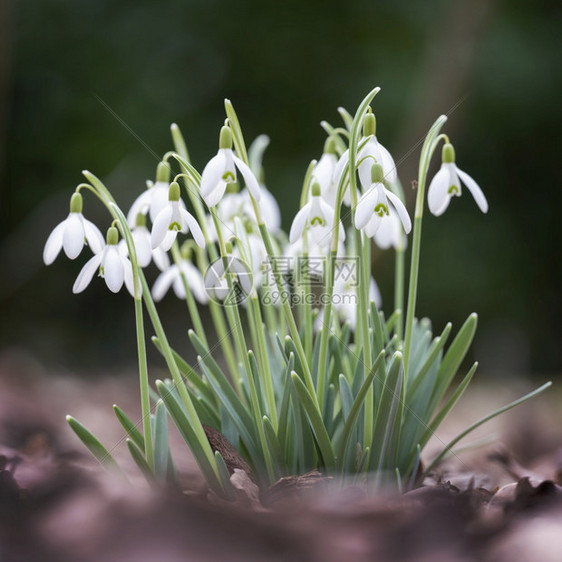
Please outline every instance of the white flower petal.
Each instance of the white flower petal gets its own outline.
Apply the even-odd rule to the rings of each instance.
[[[397,182],[397,172],[395,163],[389,151],[379,142],[378,145],[382,161],[381,163],[383,167],[384,179],[391,184]]]
[[[83,218],[84,235],[93,253],[99,253],[104,247],[105,243],[103,235],[95,224],[85,218]]]
[[[404,205],[398,196],[391,192],[390,190],[384,189],[385,194],[391,202],[396,210],[402,224],[404,228],[405,233],[408,234],[411,230],[412,225],[411,220],[407,211]]]
[[[132,236],[137,257],[138,264],[140,267],[144,267],[148,266],[152,258],[152,252],[150,232],[148,230],[145,226],[139,226],[132,230]]]
[[[277,232],[281,227],[281,215],[278,203],[273,194],[262,185],[261,190],[262,197],[260,203],[264,222],[270,232]],[[253,209],[250,203],[247,215],[254,219]]]
[[[241,160],[237,157],[233,156],[234,163],[242,175],[247,188],[249,192],[256,201],[260,201],[261,195],[261,191],[259,183],[254,174],[248,166]]]
[[[151,236],[151,245],[153,249],[161,245],[168,232],[170,232],[169,228],[171,219],[173,214],[173,207],[169,204],[156,217],[153,224]]]
[[[77,294],[81,292],[88,286],[92,279],[95,273],[98,269],[101,263],[104,252],[99,253],[94,255],[84,266],[80,272],[73,286],[73,293]]]
[[[186,210],[182,210],[182,217],[185,221],[189,231],[190,231],[195,241],[200,248],[205,248],[206,244],[205,238],[201,229],[196,219]]]
[[[133,270],[131,262],[126,258],[122,258],[124,270],[124,279],[125,285],[129,293],[134,297],[134,281]],[[139,279],[139,290],[142,295],[142,287]]]
[[[342,176],[345,172],[349,159],[349,150],[347,149],[341,156],[338,161],[335,168],[333,180],[336,186],[338,186]],[[349,176],[345,182],[348,183],[349,181]]]
[[[216,187],[219,181],[223,181],[222,177],[224,173],[226,164],[226,157],[223,150],[219,149],[217,153],[207,164],[204,169],[201,178],[200,193],[204,200]]]
[[[71,259],[75,259],[80,253],[84,245],[85,238],[83,218],[81,213],[77,213],[71,212],[66,221],[66,226],[63,235],[63,247],[66,255]]]
[[[150,207],[151,197],[151,188],[146,190],[137,197],[131,206],[127,215],[127,221],[130,228],[134,228],[136,224],[137,216],[139,214],[146,215]]]
[[[44,264],[49,265],[53,263],[62,248],[63,242],[63,235],[66,225],[66,220],[64,220],[55,227],[49,236],[46,242],[43,253]]]
[[[216,206],[222,199],[227,187],[227,183],[220,179],[215,188],[209,192],[206,196],[202,196],[206,204],[209,208]]]
[[[157,182],[148,190],[151,196],[150,201],[150,218],[153,223],[157,215],[168,205],[169,189],[169,184],[166,182]]]
[[[382,305],[382,297],[378,286],[374,278],[371,277],[369,287],[369,300],[375,302],[377,309],[380,309]]]
[[[302,207],[297,214],[294,219],[290,230],[289,239],[291,244],[294,244],[297,240],[301,238],[303,232],[305,227],[308,220],[311,207],[311,203],[309,202]]]
[[[124,270],[123,259],[119,254],[116,245],[111,245],[107,247],[102,260],[103,276],[108,287],[112,292],[117,293],[123,285],[125,272]]]
[[[160,271],[166,271],[170,266],[170,261],[167,252],[163,250],[159,247],[153,249],[152,254],[153,261]]]
[[[450,200],[450,196],[448,192],[449,187],[449,180],[450,174],[448,169],[443,164],[432,180],[429,186],[427,199],[430,212],[436,216],[440,215],[444,212],[448,205]]]
[[[366,235],[371,238],[374,237],[384,222],[384,218],[373,212],[372,216],[365,226],[364,229]]]
[[[372,137],[365,145],[357,156],[357,162],[359,162],[358,171],[360,182],[364,189],[368,189],[372,184],[372,168],[375,163],[380,164],[384,168],[381,153],[376,138]]]
[[[196,300],[202,304],[206,304],[209,299],[205,287],[203,276],[193,264],[187,261],[184,261],[181,266],[185,269],[185,273],[188,284]]]
[[[154,300],[158,302],[162,299],[174,281],[177,275],[179,277],[178,269],[177,265],[172,265],[170,268],[160,274],[156,280],[152,288],[151,292]]]
[[[362,196],[357,204],[355,211],[354,224],[357,229],[362,229],[369,221],[374,213],[374,210],[378,197],[379,184],[373,184],[371,188]]]
[[[455,166],[457,174],[469,190],[478,206],[483,213],[487,213],[488,209],[488,204],[485,196],[481,189],[474,179],[465,172],[461,170]]]

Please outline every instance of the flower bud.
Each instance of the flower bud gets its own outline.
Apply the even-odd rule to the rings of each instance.
[[[447,143],[443,145],[442,152],[442,162],[445,163],[454,163],[455,161],[455,151],[453,145],[449,143]]]
[[[180,199],[181,190],[179,184],[175,181],[170,184],[169,189],[168,200],[171,201],[179,201]]]
[[[373,136],[377,135],[376,134],[376,119],[373,113],[369,111],[365,117],[363,121],[363,137]]]
[[[80,213],[82,212],[83,204],[83,200],[81,195],[79,192],[75,192],[72,196],[70,202],[70,212],[73,213]]]
[[[157,167],[156,177],[156,181],[159,182],[168,183],[170,179],[170,169],[168,164],[164,162],[160,162]]]
[[[219,146],[220,149],[232,149],[233,140],[231,128],[227,126],[223,126],[220,131]]]
[[[117,245],[119,236],[117,228],[113,226],[111,226],[107,231],[106,239],[107,245]]]

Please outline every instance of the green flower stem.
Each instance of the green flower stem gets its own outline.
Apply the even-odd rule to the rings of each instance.
[[[249,296],[249,302],[255,325],[257,334],[256,348],[258,357],[263,375],[262,380],[268,411],[267,415],[276,433],[278,426],[278,418],[274,391],[273,386],[273,381],[269,361],[262,317],[257,295],[254,294]]]
[[[181,399],[184,403],[200,447],[213,470],[215,478],[220,482],[220,477],[214,454],[209,443],[180,373],[160,320],[142,269],[138,266],[138,262],[132,236],[125,217],[107,188],[96,176],[87,171],[83,171],[84,175],[97,190],[113,217],[119,221],[126,242],[133,267],[135,286],[135,302],[143,299],[156,334],[161,343],[163,354]],[[143,338],[143,343],[139,348],[140,375],[144,379],[141,385],[141,399],[143,423],[150,422],[150,409],[146,410],[147,398],[149,388],[147,374],[142,365],[146,364],[146,351]],[[147,442],[151,441],[151,429],[147,430],[143,427],[145,434],[145,450]],[[142,318],[136,322],[138,327],[142,321]],[[142,308],[136,304],[136,310]],[[142,287],[142,293],[139,285]]]
[[[172,350],[170,346],[153,301],[150,292],[144,273],[140,271],[139,276],[142,284],[144,301],[157,337],[160,343],[164,357],[173,379],[175,386],[184,405],[199,445],[203,451],[207,460],[212,468],[216,478],[220,481],[220,477],[215,457],[205,433],[197,413],[177,365],[174,359]]]
[[[301,342],[299,332],[289,302],[285,299],[281,299],[281,306],[300,360],[303,367],[305,383],[315,400],[314,386],[309,366],[304,348]],[[272,241],[266,226],[261,216],[259,205],[250,194],[254,211],[260,232],[265,245],[267,254],[272,266],[274,277],[280,294],[284,292],[282,275],[279,271],[276,261]],[[236,151],[241,159],[249,166],[249,161],[240,125],[235,111],[229,99],[225,100],[225,107],[227,115],[233,134],[233,140]]]
[[[395,332],[399,342],[402,342],[403,336],[403,323],[404,289],[405,263],[405,248],[398,248],[395,253],[395,276],[394,299],[394,309],[398,314],[395,325]]]
[[[180,275],[186,295],[186,302],[193,324],[195,333],[197,334],[199,338],[206,347],[209,347],[204,329],[198,309],[198,308],[185,275],[180,269]],[[182,259],[176,240],[172,246],[171,250],[173,259],[178,267]]]
[[[300,361],[304,371],[303,375],[307,388],[315,400],[316,398],[315,389],[311,373],[310,368],[304,348],[300,339],[300,335],[289,302],[285,299],[281,299],[280,304],[286,321]],[[276,262],[272,244],[267,228],[262,219],[256,202],[252,199],[260,232],[269,258],[272,266],[274,278],[280,294],[284,291],[282,274],[280,273]]]
[[[356,112],[351,129],[347,173],[345,169],[338,186],[334,218],[334,226],[332,234],[331,249],[327,265],[326,281],[324,291],[326,295],[325,302],[323,324],[319,354],[319,363],[317,380],[318,384],[317,392],[319,400],[322,400],[325,392],[328,339],[330,328],[334,279],[334,265],[337,255],[339,236],[339,225],[341,213],[341,206],[348,176],[351,184],[350,189],[355,185],[355,193],[351,195],[357,200],[356,191],[355,162],[358,138],[362,120],[368,106],[381,88],[377,87],[372,90],[362,101]],[[367,306],[364,306],[361,315],[364,311],[366,322]],[[370,350],[367,362],[370,366]],[[359,301],[365,301],[361,297]]]
[[[425,192],[425,184],[431,158],[439,141],[438,134],[448,118],[443,114],[437,119],[428,132],[421,152],[418,173],[418,189],[416,201],[413,234],[407,309],[405,328],[404,353],[404,386],[407,387],[407,382],[416,302],[419,271],[421,237]]]
[[[144,451],[146,462],[154,474],[154,460],[150,412],[150,399],[146,350],[146,346],[143,317],[142,301],[138,299],[134,299],[135,305],[135,313],[139,370],[139,376],[141,403],[142,420],[144,437]]]
[[[227,316],[230,315],[232,319],[232,328],[236,345],[243,364],[249,389],[250,395],[251,409],[254,416],[254,422],[257,429],[261,444],[265,462],[268,477],[270,481],[275,481],[275,471],[262,420],[263,412],[261,412],[256,386],[254,381],[251,367],[247,352],[248,347],[246,343],[238,307],[239,306],[227,306]],[[220,251],[221,255],[225,261],[225,273],[227,264],[227,254],[218,219],[215,208],[211,208],[211,215],[216,228]],[[226,274],[229,291],[233,293],[233,285],[231,275]]]
[[[154,461],[150,415],[150,400],[146,351],[142,305],[142,298],[139,283],[139,277],[140,269],[132,236],[126,219],[109,191],[99,179],[88,171],[83,171],[84,175],[90,182],[96,192],[113,217],[119,224],[121,232],[127,245],[134,276],[134,294],[137,347],[139,370],[139,383],[141,402],[141,410],[144,438],[144,451],[147,463],[151,470],[154,471]]]

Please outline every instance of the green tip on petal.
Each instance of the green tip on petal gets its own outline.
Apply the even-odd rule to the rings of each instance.
[[[170,178],[170,169],[167,163],[161,161],[158,165],[156,175],[156,180],[157,182],[161,182],[168,183]]]
[[[169,195],[168,197],[169,201],[179,201],[180,199],[181,190],[179,184],[175,181],[170,184],[169,189]]]
[[[311,195],[316,197],[321,195],[321,189],[319,184],[315,182],[312,186],[311,189]]]
[[[219,146],[220,149],[232,149],[233,140],[231,128],[227,126],[223,126],[220,131]]]
[[[113,226],[112,226],[107,230],[106,241],[108,245],[117,245],[119,237],[119,234],[117,228]]]
[[[327,154],[332,154],[337,155],[336,144],[335,139],[331,136],[329,137],[328,137],[325,143],[323,152]]]
[[[382,165],[378,164],[380,163],[376,163],[372,165],[371,174],[371,178],[373,183],[380,183],[384,180],[384,175]]]
[[[77,192],[75,192],[72,196],[70,202],[70,212],[73,213],[80,213],[82,212],[83,204],[83,199],[81,194]]]
[[[225,250],[227,254],[231,254],[233,251],[233,246],[231,241],[229,240],[225,242]]]
[[[443,145],[442,152],[442,162],[445,163],[454,163],[455,161],[455,151],[453,145],[449,143],[447,143]]]
[[[363,123],[363,137],[373,136],[377,135],[376,134],[376,118],[373,113],[369,112],[365,117]]]
[[[138,227],[142,227],[146,226],[146,216],[142,213],[137,213],[135,221],[135,226]]]

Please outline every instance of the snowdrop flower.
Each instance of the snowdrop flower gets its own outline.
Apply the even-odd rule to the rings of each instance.
[[[343,279],[337,278],[334,283],[333,306],[339,312],[341,317],[349,321],[351,330],[355,330],[356,325],[358,296],[357,293],[357,285]],[[372,276],[369,285],[369,301],[373,301],[379,310],[382,305],[382,298],[377,284]]]
[[[236,168],[240,172],[250,193],[255,200],[259,202],[261,194],[259,184],[254,174],[248,166],[233,153],[232,146],[232,132],[228,126],[223,126],[220,133],[219,148],[217,155],[208,162],[203,171],[201,178],[200,193],[208,207],[213,207],[217,205],[222,198],[226,190],[228,183],[236,181]]]
[[[389,183],[395,183],[397,179],[396,166],[394,161],[388,150],[381,144],[378,141],[376,137],[376,119],[373,113],[369,113],[364,117],[363,128],[363,137],[360,142],[366,138],[370,137],[357,155],[359,178],[364,189],[368,189],[371,183],[371,169],[374,161],[383,167],[383,174],[382,178]],[[334,174],[335,181],[337,186],[344,172],[349,161],[349,150],[346,150],[339,159]],[[350,197],[347,190],[344,199],[344,203],[350,205]]]
[[[118,249],[118,230],[113,226],[108,229],[107,236],[107,243],[100,252],[96,254],[84,265],[75,282],[73,288],[73,293],[77,294],[83,291],[90,283],[96,271],[99,271],[99,276],[103,277],[108,287],[112,292],[117,293],[125,283],[130,294],[134,296],[134,284],[132,266],[129,260],[121,255]]]
[[[469,175],[458,168],[455,163],[455,151],[451,144],[447,143],[443,145],[442,156],[442,164],[440,169],[431,182],[428,191],[428,205],[432,214],[439,217],[447,209],[452,197],[461,195],[461,180],[469,190],[481,211],[486,214],[488,207],[488,203],[481,189],[475,181]]]
[[[331,232],[334,226],[334,209],[323,200],[321,196],[320,186],[316,183],[312,185],[310,201],[302,207],[295,217],[292,224],[289,237],[291,244],[294,244],[302,235],[305,227],[308,227],[313,242],[321,246],[329,246],[331,239]],[[345,232],[341,220],[339,225],[341,241],[345,239]]]
[[[260,206],[263,221],[269,231],[274,233],[279,231],[281,228],[281,214],[277,201],[271,192],[262,184],[260,184],[261,195]],[[244,213],[250,218],[255,221],[255,215],[249,192],[245,187],[241,192],[241,196],[243,197],[245,202],[244,207]]]
[[[127,219],[128,223],[131,228],[135,226],[138,214],[141,213],[145,216],[148,212],[152,223],[161,210],[166,206],[168,199],[170,172],[168,164],[164,162],[160,162],[157,167],[156,182],[143,192],[133,203],[127,215]]]
[[[398,216],[407,235],[411,229],[411,220],[402,201],[393,193],[389,190],[385,188],[382,182],[383,178],[383,167],[379,164],[372,165],[372,184],[369,190],[362,196],[357,205],[355,211],[355,227],[360,230],[364,229],[366,234],[371,237],[375,235],[377,231],[385,220],[389,221],[389,200],[398,214]]]
[[[328,204],[335,207],[338,184],[334,180],[334,174],[338,161],[336,154],[336,148],[334,139],[330,136],[326,141],[323,153],[312,172],[311,182],[320,184],[321,195]]]
[[[86,240],[94,253],[98,253],[103,248],[104,242],[102,234],[94,224],[83,217],[82,212],[83,201],[80,193],[74,193],[71,198],[70,207],[70,212],[67,218],[56,226],[49,236],[44,247],[43,258],[45,264],[50,265],[54,261],[63,248],[65,253],[70,259],[75,259],[80,253],[84,246]]]
[[[205,240],[201,229],[195,218],[184,208],[180,204],[180,185],[176,182],[171,182],[169,189],[168,202],[155,218],[152,229],[151,238],[151,244],[152,248],[160,247],[164,251],[169,250],[176,238],[178,232],[186,233],[190,230],[196,242],[201,248],[205,248]]]
[[[177,297],[182,300],[186,298],[184,279],[189,288],[196,300],[202,304],[206,304],[209,300],[205,288],[204,280],[202,275],[198,268],[192,262],[188,252],[182,247],[182,257],[180,261],[161,273],[156,280],[152,289],[152,295],[155,301],[160,301],[169,289],[171,285]]]
[[[372,235],[370,231],[371,221],[366,225],[365,230],[367,236],[372,237],[377,246],[384,250],[394,247],[397,250],[405,250],[407,246],[407,237],[406,237],[398,214],[392,206],[388,207],[389,212],[388,219],[380,222],[380,225]]]
[[[132,237],[139,266],[143,268],[148,266],[152,259],[161,271],[165,271],[170,265],[170,261],[166,252],[159,247],[153,249],[151,245],[151,234],[146,225],[146,218],[141,212],[137,216],[135,225],[131,230]],[[125,239],[121,239],[118,245],[121,255],[128,258],[128,248]]]

